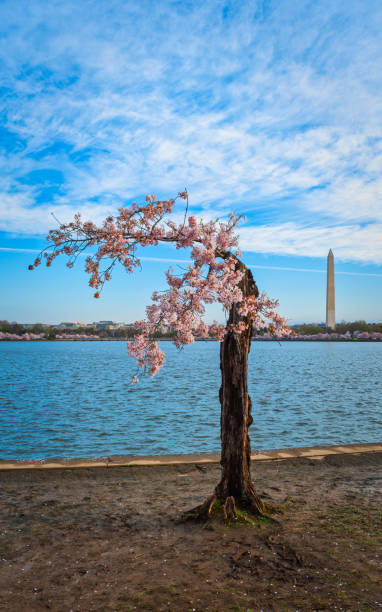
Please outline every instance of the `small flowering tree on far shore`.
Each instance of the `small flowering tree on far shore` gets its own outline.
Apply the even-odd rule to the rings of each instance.
[[[72,268],[79,254],[87,252],[85,268],[90,276],[89,285],[95,290],[94,297],[98,299],[105,282],[110,280],[114,266],[119,263],[131,274],[139,265],[138,248],[172,242],[177,249],[190,248],[192,262],[182,274],[176,275],[171,268],[167,273],[168,290],[160,293],[154,292],[151,305],[147,306],[145,320],[135,322],[137,334],[128,345],[129,355],[136,359],[141,372],[155,376],[164,364],[165,356],[154,337],[157,329],[174,331],[173,343],[178,347],[193,343],[196,337],[215,336],[220,343],[220,364],[222,379],[219,396],[221,405],[221,478],[212,496],[194,511],[192,516],[211,516],[216,500],[225,506],[224,514],[236,515],[236,503],[257,514],[264,514],[265,506],[255,491],[250,474],[250,444],[248,429],[252,422],[250,398],[248,392],[248,357],[253,329],[267,325],[272,334],[280,336],[288,332],[285,320],[276,313],[277,302],[259,293],[251,272],[242,261],[235,232],[240,218],[232,212],[227,221],[204,222],[188,215],[188,195],[186,191],[178,194],[175,199],[159,200],[153,195],[146,196],[146,204],[120,208],[117,216],[107,218],[101,227],[76,215],[71,223],[61,225],[47,236],[48,245],[28,269],[33,269],[44,261],[49,267],[57,256],[62,254],[68,257],[67,266]],[[207,326],[203,320],[206,304],[221,303],[228,315],[226,326],[215,322]],[[184,199],[187,204],[183,222],[176,223],[168,217],[178,199]],[[138,383],[138,376],[132,376],[132,384]]]

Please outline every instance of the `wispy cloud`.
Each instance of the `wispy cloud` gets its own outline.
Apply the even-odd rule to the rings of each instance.
[[[168,196],[187,186],[191,194],[193,210],[207,217],[226,214],[231,208],[247,214],[249,226],[243,229],[243,249],[265,253],[321,256],[334,246],[338,258],[381,263],[382,217],[382,74],[381,53],[382,5],[378,2],[319,2],[237,3],[212,0],[202,3],[149,2],[145,1],[95,3],[90,16],[86,5],[68,0],[64,2],[20,1],[16,12],[10,0],[1,3],[0,14],[3,30],[0,45],[3,72],[4,128],[0,158],[0,230],[25,233],[45,232],[52,225],[51,210],[64,222],[80,210],[85,217],[99,220],[125,202],[152,191]]]
[[[263,269],[279,271],[297,272],[306,273],[317,273],[322,274],[328,272],[324,269],[298,268],[293,267],[273,266],[259,265],[249,264],[249,268],[259,269]],[[376,273],[355,272],[341,271],[336,270],[335,274],[354,276],[377,277],[382,277],[382,274]]]
[[[326,274],[326,270],[324,269],[298,268],[294,267],[274,266],[250,264],[249,263],[248,268],[270,270],[291,272],[312,273]],[[184,259],[160,257],[150,257],[142,256],[139,260],[160,263],[169,263],[174,265],[183,264],[188,264],[192,263],[192,259]],[[18,254],[25,253],[40,253],[38,249],[17,248],[11,247],[0,247],[0,252],[6,252]],[[336,270],[334,273],[342,275],[358,276],[373,277],[382,277],[382,274],[375,273],[340,271]],[[80,255],[85,256],[85,253]]]
[[[39,253],[40,251],[41,250],[35,249],[20,248],[6,247],[0,247],[0,251],[2,252],[19,253]]]
[[[289,255],[316,257],[326,257],[329,249],[333,248],[336,258],[340,260],[349,261],[356,259],[363,262],[373,262],[377,264],[382,264],[382,224],[372,223],[364,226],[358,225],[329,226],[325,227],[311,226],[304,226],[294,223],[285,223],[278,225],[266,225],[254,227],[242,227],[240,234],[240,245],[243,250],[261,253],[283,253]]]

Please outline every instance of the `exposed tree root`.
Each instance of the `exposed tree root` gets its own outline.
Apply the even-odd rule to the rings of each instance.
[[[216,496],[214,495],[209,498],[202,504],[192,509],[187,511],[182,514],[181,519],[185,521],[205,521],[212,518],[213,510],[214,505],[217,500]]]
[[[224,517],[225,521],[229,520],[229,519],[233,520],[237,520],[237,512],[235,502],[235,500],[233,496],[231,496],[226,498],[223,508]]]
[[[207,522],[212,520],[224,522],[226,524],[245,524],[254,525],[265,520],[274,523],[279,522],[270,515],[276,510],[273,506],[264,504],[256,497],[253,504],[247,499],[243,501],[237,500],[232,496],[228,496],[227,498],[222,500],[214,494],[202,504],[182,514],[181,519],[183,521]]]

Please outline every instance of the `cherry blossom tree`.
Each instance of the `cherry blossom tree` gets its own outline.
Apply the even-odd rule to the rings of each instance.
[[[151,305],[146,307],[146,320],[135,321],[136,335],[128,344],[128,352],[137,362],[139,372],[155,376],[164,364],[165,356],[155,339],[158,329],[174,331],[173,341],[177,347],[192,344],[197,337],[214,336],[220,343],[220,364],[222,379],[219,396],[221,405],[221,478],[212,496],[193,512],[193,516],[209,516],[213,511],[215,501],[219,501],[235,515],[235,502],[256,514],[264,514],[265,506],[255,491],[250,472],[250,458],[251,452],[248,429],[252,422],[250,398],[248,392],[248,357],[253,330],[266,325],[273,335],[278,336],[287,333],[286,321],[276,313],[277,302],[259,292],[250,271],[242,261],[236,233],[240,217],[232,213],[227,220],[204,222],[188,215],[188,195],[186,191],[169,200],[160,200],[154,195],[148,195],[143,205],[132,204],[119,209],[118,216],[108,217],[100,227],[89,221],[83,221],[78,213],[71,222],[50,231],[47,237],[48,244],[29,268],[34,269],[44,261],[49,267],[57,256],[62,254],[68,257],[67,267],[72,268],[79,255],[87,253],[85,268],[90,277],[89,284],[95,291],[94,297],[99,298],[105,282],[110,280],[114,266],[119,263],[131,274],[140,264],[138,248],[172,242],[178,249],[189,248],[192,262],[183,273],[178,275],[170,268],[167,275],[168,290],[153,293]],[[206,304],[220,302],[228,316],[226,326],[215,322],[208,326],[203,320]],[[177,200],[185,200],[185,212],[181,224],[169,218]],[[133,376],[131,382],[136,385],[140,376]]]

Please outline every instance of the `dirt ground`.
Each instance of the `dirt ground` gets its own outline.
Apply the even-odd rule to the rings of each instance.
[[[299,610],[376,611],[382,608],[381,552],[382,502],[382,453],[371,452],[358,455],[333,455],[320,460],[303,458],[253,463],[253,473],[257,488],[265,500],[281,505],[284,513],[277,515],[278,524],[260,523],[252,527],[217,524],[181,524],[176,521],[181,512],[198,504],[211,494],[219,476],[219,465],[186,465],[145,467],[1,471],[0,479],[0,609],[8,611],[128,611],[139,610],[200,612],[295,611]]]

